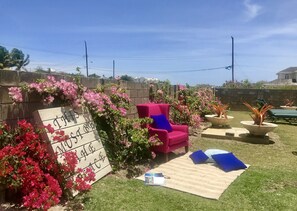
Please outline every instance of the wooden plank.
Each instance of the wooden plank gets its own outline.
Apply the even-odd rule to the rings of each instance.
[[[94,123],[87,109],[74,109],[67,107],[57,107],[59,108],[55,108],[38,110],[39,115],[41,120],[44,125],[51,124],[51,125],[55,130],[59,129],[63,129],[75,126],[81,124],[85,124],[89,123],[94,125]]]
[[[88,142],[88,139],[95,139],[100,140],[100,138],[96,130],[96,128],[88,129],[89,130],[84,130],[84,125],[76,125],[75,127],[65,128],[67,129],[63,130],[69,137],[69,141],[66,142],[72,142],[68,144],[74,145],[72,144],[83,144],[86,142]],[[47,136],[48,136],[48,140],[53,144],[57,143],[59,141],[55,141],[54,138],[55,134],[52,134],[48,133]]]
[[[77,168],[85,169],[91,167],[96,175],[95,177],[96,181],[112,171],[110,164],[94,123],[90,114],[86,108],[75,110],[69,107],[58,107],[56,108],[44,109],[35,111],[33,114],[35,122],[40,125],[46,125],[50,124],[56,132],[62,130],[70,137],[67,140],[60,142],[53,140],[54,135],[49,133],[43,134],[43,137],[51,143],[51,151],[58,154],[57,161],[63,163],[64,159],[63,153],[71,151],[76,153],[78,157],[78,163]]]

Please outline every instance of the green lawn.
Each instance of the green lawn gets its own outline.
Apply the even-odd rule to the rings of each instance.
[[[203,138],[195,138],[191,139],[191,152],[200,149],[205,150],[211,148],[216,148],[231,151],[240,159],[246,163],[251,165],[241,176],[234,181],[218,200],[212,200],[181,192],[161,187],[145,186],[142,181],[122,177],[117,174],[110,175],[105,177],[96,183],[93,188],[84,198],[84,202],[86,210],[170,210],[297,210],[297,157],[294,152],[297,151],[297,140],[296,136],[297,125],[279,124],[278,128],[274,131],[275,143],[267,145],[253,144],[238,141],[209,139]],[[241,127],[239,123],[242,120],[251,120],[247,112],[230,112],[235,118],[232,123],[232,127]]]

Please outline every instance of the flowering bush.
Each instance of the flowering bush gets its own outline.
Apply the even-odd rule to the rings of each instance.
[[[151,123],[151,119],[128,118],[126,117],[127,111],[130,107],[130,99],[123,89],[117,86],[113,85],[108,88],[110,92],[109,96],[103,93],[105,86],[95,91],[89,91],[83,94],[89,97],[84,96],[86,104],[93,115],[93,117],[98,129],[101,133],[101,138],[103,138],[104,145],[109,159],[114,169],[125,167],[128,168],[146,159],[154,158],[156,156],[149,150],[152,146],[159,144],[158,140],[149,138],[148,131],[146,128],[142,128],[141,125]],[[103,130],[105,134],[102,134]]]
[[[150,84],[149,93],[149,98],[151,102],[158,103],[169,103],[169,104],[173,102],[173,98],[170,95],[170,88],[171,86],[169,82],[167,81],[168,82],[164,82],[156,84]]]
[[[20,87],[13,87],[9,88],[9,94],[14,102],[21,102],[23,101],[22,90]]]
[[[219,103],[218,99],[215,98],[213,91],[209,88],[192,88],[188,95],[187,96],[187,102],[190,106],[192,110],[198,111],[201,116],[206,116],[204,115],[208,114],[212,113],[212,105],[215,103]]]
[[[105,94],[104,91],[104,86],[100,89],[94,90],[86,90],[83,94],[83,100],[86,106],[91,110],[98,116],[104,116],[109,118],[113,118],[110,116],[118,115],[123,117],[126,116],[128,110],[130,106],[130,101],[131,101],[127,94],[119,87],[115,85],[114,85],[110,87],[111,94],[109,95]]]
[[[161,89],[155,89],[155,93],[153,93],[153,88],[150,88],[150,94],[151,98],[151,102],[160,103],[167,103],[171,104],[172,109],[171,110],[171,120],[175,123],[182,124],[186,124],[193,127],[199,127],[201,120],[202,122],[202,117],[213,112],[213,108],[212,106],[215,102],[216,104],[221,103],[215,97],[211,88],[206,88],[192,87],[180,85],[177,86],[176,98],[170,97],[167,90],[171,90],[168,87],[163,85]]]
[[[177,95],[177,101],[176,99],[174,103],[172,103],[171,117],[173,122],[181,124],[186,124],[195,128],[199,128],[202,120],[200,117],[200,111],[193,106],[195,101],[194,101],[192,97],[193,93],[193,89],[191,89],[181,85],[179,85]]]
[[[177,95],[176,99],[169,96],[168,91],[169,90],[168,86],[161,85],[150,85],[150,98],[151,102],[158,103],[169,103],[171,106],[171,110],[170,117],[172,122],[179,124],[186,124],[193,127],[199,127],[202,120],[201,116],[202,117],[213,112],[213,104],[218,104],[221,102],[214,97],[213,91],[209,88],[203,88],[193,87],[178,85],[176,95]]]
[[[39,94],[42,98],[42,102],[46,105],[52,104],[55,99],[64,104],[68,105],[72,105],[76,107],[80,106],[81,102],[80,101],[80,94],[81,90],[80,90],[78,85],[72,82],[68,82],[63,79],[58,81],[52,76],[48,76],[47,79],[40,79],[35,83],[23,83],[21,87],[13,87],[9,88],[9,94],[15,103],[23,101],[22,92],[26,92],[30,93],[34,92]]]
[[[9,189],[21,192],[23,206],[32,209],[41,209],[46,210],[59,202],[62,195],[69,195],[71,190],[85,191],[90,189],[89,182],[94,181],[95,173],[90,169],[83,170],[81,169],[76,169],[77,161],[76,153],[72,152],[63,153],[65,163],[58,163],[56,157],[48,152],[48,143],[41,138],[41,133],[44,129],[53,134],[61,141],[68,139],[63,132],[54,133],[50,125],[46,126],[42,129],[37,129],[25,120],[20,120],[16,128],[12,129],[8,125],[4,123],[0,125],[0,141],[1,145],[0,152],[0,184]],[[76,180],[74,176],[76,174]]]
[[[27,92],[31,93],[34,92],[39,94],[42,98],[43,103],[50,105],[57,100],[61,104],[75,107],[80,106],[84,106],[88,107],[96,124],[97,129],[103,142],[108,157],[114,169],[129,165],[133,165],[141,160],[153,158],[155,155],[151,153],[150,148],[157,143],[149,138],[147,129],[136,127],[151,121],[148,119],[140,119],[136,118],[132,119],[127,119],[127,112],[130,107],[130,98],[125,92],[125,90],[116,85],[104,86],[94,90],[88,89],[80,84],[78,79],[74,82],[67,82],[63,80],[58,81],[50,75],[46,80],[39,80],[35,83],[27,84],[23,84],[21,88],[15,87],[11,87],[9,90],[9,95],[16,104],[23,101],[22,93]]]

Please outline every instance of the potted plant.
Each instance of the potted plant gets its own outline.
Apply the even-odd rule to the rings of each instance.
[[[230,122],[234,117],[232,116],[228,116],[227,113],[227,108],[230,106],[219,103],[215,103],[217,104],[212,104],[213,112],[214,110],[215,114],[205,115],[206,119],[210,122],[211,122],[212,126],[229,126]]]
[[[286,104],[284,106],[280,106],[281,108],[286,109],[293,110],[297,110],[297,106],[293,106],[294,102],[294,101],[289,99],[285,99],[284,103]]]
[[[260,136],[264,136],[269,132],[275,129],[277,126],[276,124],[265,122],[264,121],[266,114],[266,113],[269,109],[273,108],[273,106],[266,104],[259,108],[256,108],[252,106],[246,102],[242,103],[249,108],[252,112],[252,113],[250,116],[252,117],[253,121],[243,121],[239,122],[243,125],[243,127],[247,129],[251,135]]]

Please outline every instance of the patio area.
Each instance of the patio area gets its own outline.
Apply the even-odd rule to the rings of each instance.
[[[224,139],[207,138],[199,136],[192,136],[190,140],[191,144],[190,151],[195,151],[199,149],[205,150],[213,148],[226,150],[232,152],[240,159],[244,162],[250,164],[250,166],[243,175],[236,179],[223,194],[218,201],[206,199],[201,197],[161,187],[146,186],[140,181],[126,178],[124,173],[107,176],[93,186],[94,187],[84,200],[87,210],[126,210],[195,210],[199,209],[206,210],[294,210],[297,206],[297,201],[295,197],[297,193],[297,142],[295,141],[296,125],[284,124],[280,123],[277,129],[268,135],[273,139],[273,143],[269,144],[257,144],[233,140],[228,138]],[[232,127],[241,127],[239,121],[250,118],[248,112],[229,112],[236,118],[232,122]],[[178,151],[169,155],[170,160],[180,155],[184,151]],[[159,157],[161,161],[155,160],[153,165],[162,161],[162,156]]]

